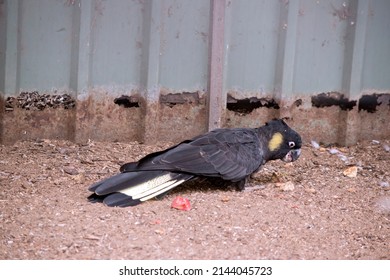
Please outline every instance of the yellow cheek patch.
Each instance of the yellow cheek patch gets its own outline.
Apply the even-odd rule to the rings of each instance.
[[[271,139],[268,144],[268,147],[271,152],[276,150],[279,149],[283,141],[283,135],[280,133],[278,132],[274,134],[273,135]]]

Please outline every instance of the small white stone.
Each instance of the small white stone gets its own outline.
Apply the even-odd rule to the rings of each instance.
[[[320,146],[316,141],[312,140],[311,141],[311,146],[312,144],[313,148],[318,149],[320,148]]]

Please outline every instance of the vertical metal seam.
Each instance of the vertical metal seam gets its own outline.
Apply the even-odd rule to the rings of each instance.
[[[368,17],[369,1],[365,0],[359,0],[357,4],[356,19],[356,26],[355,30],[354,35],[351,65],[351,71],[349,79],[349,84],[348,93],[350,99],[358,98],[360,93],[362,84],[361,80],[363,72],[364,57],[364,53],[365,49],[367,28]]]
[[[6,39],[5,68],[4,91],[5,96],[15,94],[19,91],[20,75],[20,32],[19,30],[21,18],[20,12],[20,0],[14,1],[7,1],[6,4]]]
[[[353,31],[352,50],[351,60],[346,63],[349,63],[348,67],[346,68],[349,72],[345,82],[346,89],[349,100],[355,100],[357,101],[361,93],[362,87],[361,79],[362,79],[364,63],[364,53],[365,49],[367,28],[369,9],[369,1],[363,0],[358,0],[356,6],[356,24]],[[346,112],[346,114],[340,114],[340,121],[344,121],[344,124],[339,127],[345,131],[338,134],[344,135],[344,139],[339,139],[339,142],[343,141],[343,144],[348,145],[356,143],[359,138],[360,116],[358,113],[358,109],[356,106],[354,109]]]
[[[93,36],[93,20],[92,16],[93,8],[93,4],[94,0],[82,1],[80,9],[80,21],[78,48],[77,80],[75,90],[77,95],[84,93],[88,93],[89,86],[91,85],[92,65]]]
[[[292,96],[293,92],[294,75],[295,67],[296,46],[297,36],[297,31],[299,8],[299,0],[297,0],[288,2],[287,21],[285,25],[280,27],[286,29],[283,54],[282,70],[280,98],[279,102],[283,103],[288,97]]]
[[[84,113],[78,104],[79,102],[88,98],[91,93],[89,89],[91,85],[92,66],[93,38],[94,27],[93,20],[93,12],[95,0],[87,0],[80,2],[80,13],[72,16],[79,16],[79,27],[77,30],[78,36],[75,36],[77,46],[72,54],[71,59],[75,61],[71,66],[71,72],[72,70],[72,65],[77,73],[74,77],[74,81],[69,82],[73,84],[76,97],[76,110],[74,120],[73,131],[70,137],[77,141],[81,140],[84,136],[83,135],[82,121],[80,121],[79,115]],[[76,31],[76,27],[72,29]],[[88,138],[92,136],[89,134]]]
[[[144,45],[146,49],[143,55],[143,59],[141,67],[141,76],[145,99],[144,110],[144,129],[142,138],[144,142],[152,143],[156,140],[154,135],[157,131],[158,125],[159,108],[158,104],[160,92],[159,83],[160,60],[161,44],[161,35],[162,17],[163,1],[151,1],[146,4],[143,24],[144,32],[144,37],[146,41]]]
[[[211,37],[210,35],[209,58],[208,93],[207,103],[208,117],[207,116],[208,124],[208,131],[212,130],[222,126],[222,122],[223,112],[226,105],[223,101],[224,75],[224,44],[225,0],[212,0],[210,9],[211,23],[210,29]]]

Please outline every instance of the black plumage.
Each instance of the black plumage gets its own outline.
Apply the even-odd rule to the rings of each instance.
[[[166,192],[184,182],[197,177],[215,177],[236,184],[241,189],[245,188],[245,183],[248,177],[268,161],[279,159],[286,161],[295,161],[300,156],[301,137],[282,120],[272,120],[262,127],[254,128],[217,129],[178,144],[165,150],[149,154],[138,161],[124,164],[120,169],[121,173],[96,183],[89,187],[93,194],[89,197],[91,201],[100,201],[109,206],[133,206]]]

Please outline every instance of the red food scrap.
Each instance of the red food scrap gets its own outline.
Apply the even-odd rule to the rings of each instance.
[[[178,196],[172,201],[171,206],[171,207],[180,210],[187,211],[191,209],[190,201],[186,198],[185,198]]]

